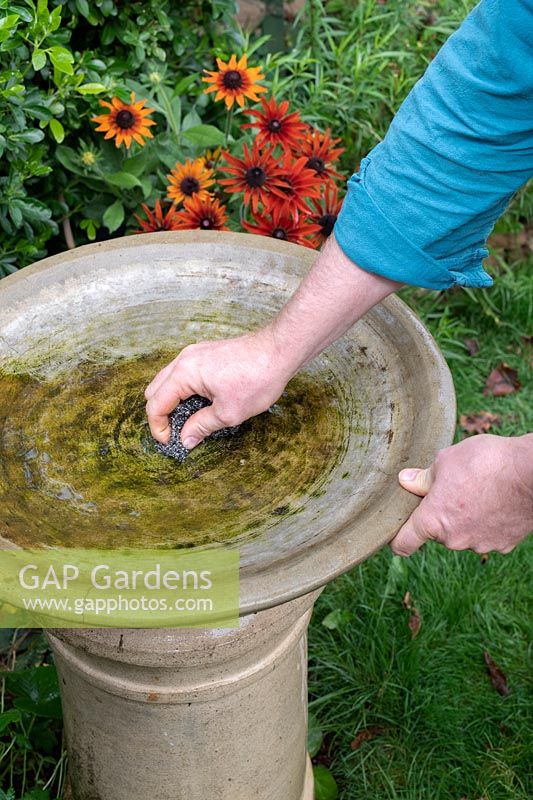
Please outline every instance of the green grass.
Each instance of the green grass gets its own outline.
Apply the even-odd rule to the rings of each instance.
[[[508,557],[491,555],[485,564],[473,553],[452,553],[432,544],[405,562],[385,551],[329,586],[318,602],[310,632],[310,679],[311,709],[327,734],[325,751],[344,800],[406,800],[449,799],[525,800],[531,796],[533,786],[527,784],[533,741],[531,734],[531,681],[528,688],[528,638],[532,600],[528,590],[533,542],[526,542]],[[482,658],[485,648],[505,672],[511,692],[503,698],[492,687]],[[401,605],[405,592],[409,590],[421,617],[420,633],[412,640],[408,622],[410,612]],[[359,731],[378,726],[384,732],[352,751],[349,745]],[[334,631],[320,623],[333,608],[344,610]]]
[[[311,708],[326,735],[319,760],[329,765],[337,780],[341,800],[461,800],[525,800],[533,795],[532,681],[529,645],[533,602],[531,590],[533,541],[529,540],[508,556],[491,555],[485,564],[474,553],[454,553],[432,544],[404,561],[383,551],[327,588],[317,605],[310,630],[310,680]],[[533,429],[531,346],[522,338],[532,334],[533,308],[532,263],[524,262],[498,268],[494,288],[475,292],[456,291],[437,293],[414,289],[404,290],[403,296],[429,326],[447,358],[456,384],[459,414],[487,410],[500,414],[503,426],[493,432],[514,436]],[[486,377],[502,360],[518,370],[523,389],[503,398],[484,397],[482,393]],[[490,684],[483,658],[485,648],[507,675],[511,692],[502,698]],[[402,598],[408,590],[423,619],[418,637],[412,639]],[[385,731],[353,752],[349,745],[358,732],[376,726]],[[476,356],[469,355],[463,339],[476,338],[480,348]],[[337,625],[332,631],[321,622],[335,608]]]

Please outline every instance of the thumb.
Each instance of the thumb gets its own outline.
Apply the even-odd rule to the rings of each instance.
[[[433,480],[432,468],[424,469],[414,469],[410,468],[399,471],[399,481],[402,487],[408,491],[419,496],[423,496],[427,495],[431,487]]]
[[[203,408],[192,415],[185,424],[181,432],[181,440],[184,446],[189,450],[196,446],[212,433],[224,427],[224,425],[220,420],[213,405],[210,405]]]
[[[421,518],[420,506],[419,506],[399,531],[392,541],[390,545],[392,551],[395,555],[406,556],[412,555],[415,552],[431,537],[422,523]]]

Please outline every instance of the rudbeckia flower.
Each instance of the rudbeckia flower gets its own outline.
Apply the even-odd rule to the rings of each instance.
[[[136,214],[133,215],[142,228],[135,231],[135,233],[143,233],[176,230],[179,228],[178,219],[178,212],[175,205],[171,204],[165,213],[159,200],[157,199],[153,213],[146,204],[142,204],[142,208],[147,218],[146,221]]]
[[[315,171],[307,167],[307,160],[305,156],[295,159],[290,153],[286,153],[280,166],[281,172],[280,181],[271,186],[271,194],[269,198],[269,208],[284,208],[298,216],[298,211],[309,212],[307,200],[320,196],[320,183]]]
[[[251,152],[245,143],[243,149],[243,158],[239,159],[226,152],[223,153],[223,157],[229,166],[220,169],[231,177],[218,180],[228,193],[243,192],[245,205],[251,204],[252,212],[256,213],[260,202],[266,204],[269,190],[277,181],[279,184],[281,172],[277,160],[272,156],[272,147],[262,152],[256,140],[255,140]]]
[[[284,101],[277,105],[273,97],[267,102],[264,98],[260,99],[263,110],[250,109],[246,112],[258,121],[243,124],[240,128],[258,128],[256,139],[260,146],[268,145],[273,146],[278,144],[286,150],[298,148],[309,127],[300,119],[299,111],[288,113],[289,103]]]
[[[217,57],[216,61],[219,71],[204,70],[208,76],[201,79],[212,85],[205,89],[203,93],[218,92],[215,96],[216,101],[224,99],[228,110],[232,107],[235,101],[240,107],[244,106],[245,97],[255,102],[259,100],[258,93],[267,91],[267,89],[256,82],[265,79],[260,67],[247,67],[247,56],[243,55],[238,62],[234,53],[227,64]]]
[[[170,182],[167,188],[167,196],[177,204],[183,202],[188,198],[195,196],[202,200],[207,199],[210,195],[208,187],[214,184],[213,171],[205,166],[205,162],[202,157],[193,161],[188,159],[183,163],[177,163],[175,167],[167,177]]]
[[[99,100],[100,106],[110,108],[109,113],[93,117],[91,121],[99,123],[98,132],[105,132],[105,139],[115,138],[116,147],[119,147],[123,142],[129,150],[133,139],[142,147],[145,143],[144,138],[154,138],[148,127],[157,124],[147,116],[155,110],[151,108],[144,108],[146,100],[135,101],[135,95],[132,91],[130,103],[125,103],[115,96],[110,102]]]
[[[291,242],[313,248],[312,242],[305,237],[319,233],[320,228],[317,224],[306,222],[300,217],[295,216],[286,208],[274,208],[269,212],[254,215],[255,225],[243,220],[242,225],[250,233],[267,236],[277,239]]]
[[[342,201],[338,197],[338,187],[327,184],[325,188],[324,196],[320,200],[314,199],[311,201],[314,211],[310,216],[310,221],[319,226],[319,231],[312,237],[312,241],[316,248],[321,246],[331,234],[342,205]]]
[[[225,206],[220,203],[220,201],[209,196],[203,200],[197,195],[184,201],[184,209],[178,213],[178,224],[180,229],[221,230],[228,230],[225,224],[227,221],[227,215],[225,212]]]
[[[335,178],[342,179],[342,175],[333,169],[332,165],[339,157],[344,152],[344,148],[336,148],[333,146],[342,140],[338,139],[331,139],[331,132],[328,128],[325,133],[315,129],[306,136],[299,145],[298,154],[307,156],[307,167],[313,170],[322,183],[328,183],[333,184]]]

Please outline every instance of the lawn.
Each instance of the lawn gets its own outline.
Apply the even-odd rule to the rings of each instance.
[[[315,761],[329,766],[337,780],[341,800],[425,800],[430,797],[445,800],[525,800],[532,796],[533,702],[531,659],[532,564],[533,542],[530,538],[508,556],[493,554],[486,559],[469,552],[450,552],[433,543],[405,561],[383,551],[327,588],[317,604],[310,631],[310,707],[325,738]],[[411,289],[403,296],[427,323],[448,359],[456,387],[459,415],[490,411],[502,418],[496,433],[515,436],[533,429],[531,342],[533,299],[530,258],[504,265],[499,255],[494,288],[476,292],[428,293]],[[517,370],[523,387],[507,397],[489,397],[482,395],[486,377],[502,360]],[[483,657],[486,650],[506,676],[509,693],[502,696],[493,686]],[[464,341],[475,338],[480,348],[472,357]],[[465,434],[458,428],[457,440]]]

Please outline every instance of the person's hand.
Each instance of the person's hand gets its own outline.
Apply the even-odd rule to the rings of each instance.
[[[211,433],[224,427],[235,426],[247,419],[268,409],[280,396],[292,375],[276,347],[275,338],[267,327],[254,333],[232,339],[202,342],[185,347],[174,360],[159,372],[146,389],[145,394],[147,401],[146,410],[151,431],[154,438],[162,443],[167,443],[170,435],[168,415],[180,402],[195,394],[208,398],[213,403],[194,414],[186,422],[181,433],[182,442],[188,449],[192,449]]]
[[[514,438],[508,438],[484,434],[440,451],[429,469],[405,469],[400,472],[399,481],[405,489],[424,498],[390,544],[396,555],[408,556],[416,551],[428,540],[432,539],[452,550],[472,550],[478,553],[494,552],[509,553],[533,528],[533,434]]]

